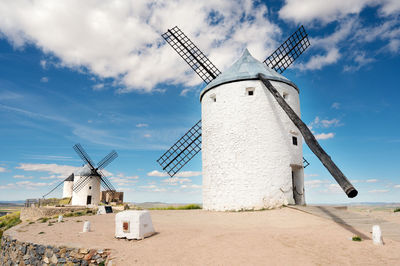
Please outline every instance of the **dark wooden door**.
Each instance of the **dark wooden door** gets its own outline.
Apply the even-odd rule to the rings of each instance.
[[[91,204],[92,198],[92,196],[87,196],[87,205]]]

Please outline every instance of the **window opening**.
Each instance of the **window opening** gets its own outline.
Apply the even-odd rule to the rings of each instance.
[[[292,137],[292,141],[293,145],[297,146],[298,144],[297,137],[293,136]]]
[[[255,88],[251,87],[247,88],[246,89],[246,95],[251,96],[255,95],[254,94],[254,92]]]

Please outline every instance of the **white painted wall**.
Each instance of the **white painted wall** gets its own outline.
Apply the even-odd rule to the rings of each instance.
[[[72,181],[64,181],[63,188],[63,198],[72,197],[72,190],[74,182]]]
[[[202,99],[202,154],[203,176],[203,208],[207,210],[233,210],[271,208],[294,203],[292,187],[292,167],[300,167],[298,186],[303,185],[302,150],[302,138],[300,133],[270,93],[259,80],[248,80],[223,84],[205,93]],[[281,82],[270,81],[279,92],[288,94],[287,102],[300,117],[299,96],[297,90],[285,83]],[[245,95],[247,87],[255,87],[254,96]],[[292,145],[292,136],[297,136],[298,146]],[[216,102],[211,98],[214,94],[216,98]]]
[[[99,178],[95,176],[91,176],[89,181],[82,189],[77,192],[73,191],[71,205],[76,205],[81,206],[86,205],[87,201],[87,197],[88,195],[92,196],[92,205],[98,205],[100,201],[100,180]],[[83,176],[75,176],[74,183],[74,184],[78,183],[81,178],[86,178]]]

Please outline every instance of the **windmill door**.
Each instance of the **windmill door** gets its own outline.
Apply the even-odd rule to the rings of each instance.
[[[90,205],[92,201],[92,196],[87,196],[87,205]]]

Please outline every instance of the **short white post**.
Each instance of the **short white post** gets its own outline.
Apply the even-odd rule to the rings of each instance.
[[[382,233],[379,225],[374,225],[372,229],[373,244],[374,243],[376,245],[383,245]]]
[[[90,222],[89,221],[85,221],[83,228],[83,232],[90,232]]]
[[[63,221],[63,217],[64,216],[60,215],[58,217],[58,223],[62,222]]]

